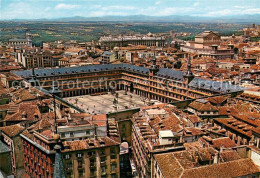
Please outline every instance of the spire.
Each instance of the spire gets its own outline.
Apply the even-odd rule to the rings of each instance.
[[[187,74],[189,75],[193,75],[191,71],[191,57],[190,55],[188,59],[187,70]]]
[[[188,59],[187,70],[184,75],[185,76],[183,77],[188,79],[188,83],[190,83],[190,82],[194,77],[194,76],[191,70],[191,56],[189,55]]]
[[[159,71],[159,68],[156,64],[156,55],[154,51],[154,54],[152,62],[153,63],[150,69],[150,73],[151,71],[154,75],[155,74]]]
[[[40,84],[38,80],[37,79],[36,74],[35,76],[34,64],[32,67],[32,72],[31,79],[29,81],[30,85],[33,86],[40,86]]]

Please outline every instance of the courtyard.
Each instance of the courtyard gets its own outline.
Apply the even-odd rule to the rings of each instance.
[[[90,95],[86,95],[62,98],[72,104],[77,106],[82,109],[86,112],[92,114],[106,114],[112,112],[122,111],[123,110],[137,108],[153,104],[159,103],[159,101],[153,100],[150,101],[148,98],[145,98],[135,94],[129,92],[125,93],[125,92],[126,91],[122,90],[121,91],[117,91],[113,94],[110,92],[104,94]]]

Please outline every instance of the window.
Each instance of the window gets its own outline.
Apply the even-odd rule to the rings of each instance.
[[[66,169],[68,170],[72,168],[72,164],[70,163],[66,163]]]
[[[61,137],[64,138],[65,137],[65,133],[61,133]]]
[[[71,177],[71,172],[67,172],[66,175],[66,177],[69,177],[67,178]],[[48,176],[47,175],[47,177],[48,177]]]
[[[106,171],[106,166],[102,166],[101,169],[101,173],[105,173]]]
[[[116,159],[116,155],[114,154],[109,157],[112,159]]]
[[[104,163],[106,160],[106,156],[102,156],[104,157],[101,157],[101,163]]]
[[[78,161],[78,168],[82,168],[83,166],[83,162],[82,161]]]
[[[116,167],[117,167],[116,164],[112,164],[111,167],[111,171],[115,171]]]
[[[94,166],[95,164],[95,159],[91,158],[93,159],[90,159],[90,166]]]
[[[77,153],[77,158],[82,158],[83,157],[83,153]]]
[[[115,148],[110,148],[110,152],[111,154],[115,154],[116,153]]]
[[[68,154],[66,154],[65,157],[65,159],[70,159],[70,155]]]
[[[87,155],[92,156],[96,154],[94,153],[96,152],[92,151],[87,153],[89,154]]]
[[[70,137],[74,137],[74,133],[72,132],[70,132]]]
[[[111,174],[111,178],[117,178],[117,175],[115,174]]]
[[[90,131],[88,129],[86,132],[86,135],[90,135]]]
[[[100,151],[100,155],[105,155],[105,149],[101,149]]]
[[[83,170],[79,170],[79,177],[83,177],[84,171]]]
[[[90,171],[90,175],[93,176],[95,175],[95,168],[91,168]]]

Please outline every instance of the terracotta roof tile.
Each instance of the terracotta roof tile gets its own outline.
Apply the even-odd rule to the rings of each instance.
[[[20,124],[16,124],[14,125],[2,127],[0,127],[0,131],[1,130],[7,135],[10,137],[13,137],[21,133],[25,128],[19,125]]]

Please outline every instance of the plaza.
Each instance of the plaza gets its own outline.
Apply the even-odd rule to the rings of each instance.
[[[103,94],[95,95],[84,95],[71,97],[63,98],[65,100],[72,104],[77,106],[82,109],[86,112],[92,114],[106,114],[112,112],[121,111],[123,110],[137,108],[142,107],[148,105],[152,103],[159,103],[159,101],[154,100],[150,100],[144,97],[139,96],[135,94],[128,92],[127,93],[123,90],[120,91],[116,91],[115,95],[110,92],[108,92]],[[115,100],[117,100],[116,104]]]

